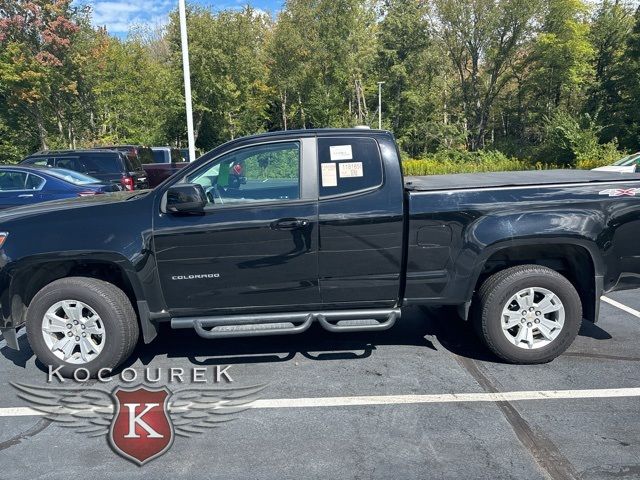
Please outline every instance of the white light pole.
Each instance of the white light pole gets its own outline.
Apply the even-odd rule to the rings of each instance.
[[[386,82],[377,82],[378,84],[379,89],[378,96],[378,112],[379,128],[381,131],[382,127],[382,95],[381,97],[382,89],[382,85]]]
[[[185,0],[179,0],[179,11],[182,53],[185,96],[187,121],[189,156],[189,161],[192,162],[195,160],[195,143],[193,119],[192,102],[190,75],[190,69],[188,43],[186,19],[186,13]]]

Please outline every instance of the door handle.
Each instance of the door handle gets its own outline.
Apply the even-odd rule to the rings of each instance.
[[[33,194],[22,194],[17,197],[19,198],[30,198],[34,196]]]
[[[305,219],[289,218],[285,218],[274,221],[271,225],[271,228],[275,230],[291,230],[305,227],[309,225],[309,220]]]

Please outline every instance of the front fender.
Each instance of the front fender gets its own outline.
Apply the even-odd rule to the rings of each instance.
[[[69,269],[77,265],[100,264],[115,266],[135,297],[136,302],[146,299],[145,287],[142,282],[146,278],[154,279],[154,262],[148,259],[134,263],[120,254],[113,252],[77,251],[52,252],[30,256],[5,264],[0,275],[0,305],[2,312],[0,319],[0,328],[14,328],[23,324],[25,319],[26,307],[30,301],[40,288],[55,279],[67,276]]]

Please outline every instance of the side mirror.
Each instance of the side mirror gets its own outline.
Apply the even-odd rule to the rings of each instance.
[[[202,186],[198,184],[178,184],[171,187],[167,190],[166,197],[166,211],[170,213],[201,213],[207,203],[206,195]]]

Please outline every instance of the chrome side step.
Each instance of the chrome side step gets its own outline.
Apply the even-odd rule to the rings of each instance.
[[[292,334],[305,332],[315,320],[325,329],[332,332],[351,332],[385,330],[392,327],[401,314],[400,309],[364,309],[358,310],[307,312],[277,313],[241,315],[230,315],[207,317],[188,317],[171,319],[171,328],[176,329],[193,328],[197,334],[204,338],[224,338]]]

